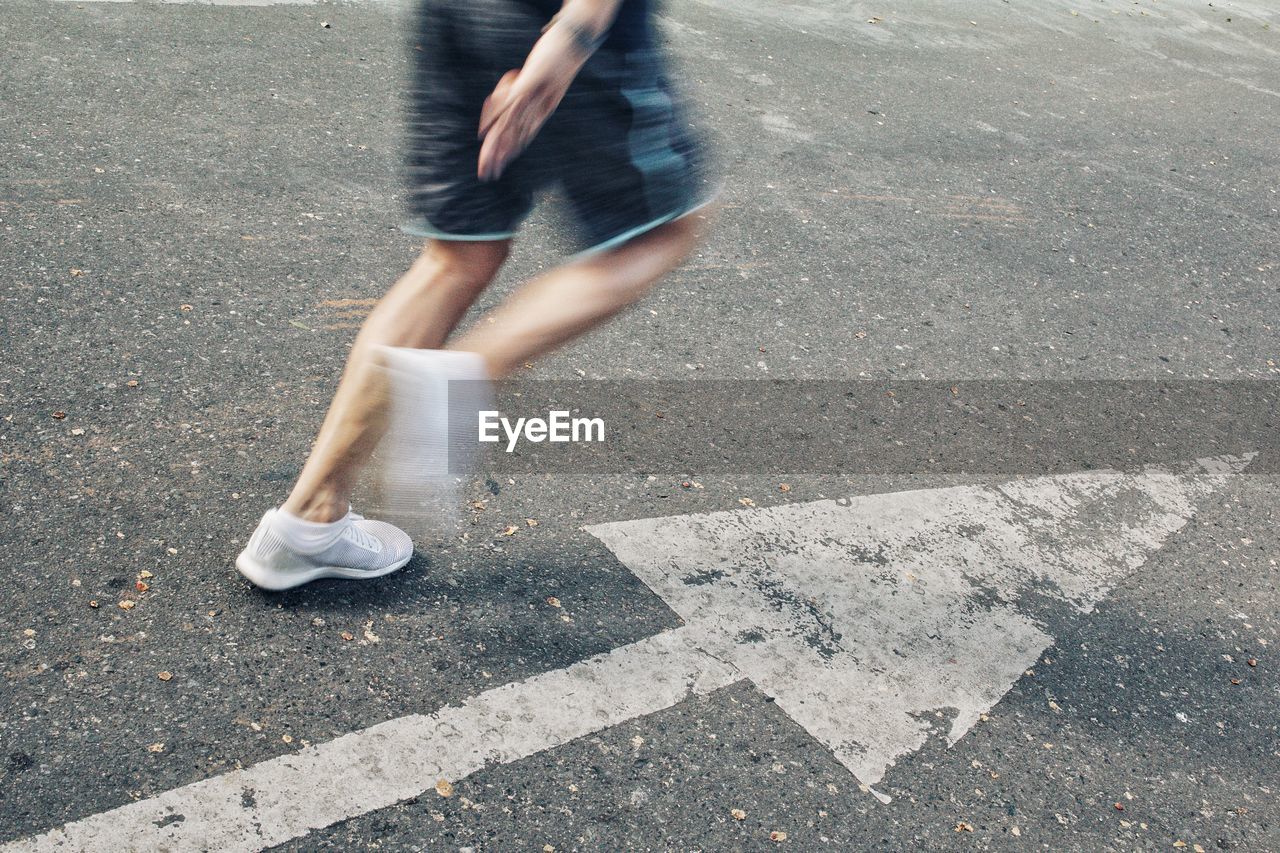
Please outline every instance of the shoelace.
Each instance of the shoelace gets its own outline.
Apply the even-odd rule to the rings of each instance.
[[[353,523],[348,528],[351,537],[358,546],[374,551],[380,550],[380,542],[377,538],[353,522],[364,520],[365,517],[353,511],[349,511],[348,516]]]

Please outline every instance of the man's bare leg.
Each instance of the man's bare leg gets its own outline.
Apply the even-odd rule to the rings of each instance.
[[[236,561],[236,568],[255,585],[272,590],[288,589],[322,578],[371,579],[400,569],[413,557],[413,540],[393,524],[348,516],[348,501],[357,473],[385,433],[391,416],[388,375],[382,365],[416,350],[415,358],[429,355],[425,348],[437,348],[501,265],[509,249],[505,241],[486,244],[433,244],[379,304],[360,332],[320,434],[296,486],[283,508],[268,510]],[[500,377],[608,318],[643,295],[654,282],[679,263],[695,245],[705,218],[691,216],[662,226],[618,248],[567,264],[530,282],[454,345],[479,374]]]
[[[385,377],[375,360],[377,346],[437,348],[500,267],[509,250],[509,243],[432,243],[410,270],[375,308],[358,336],[340,386],[307,463],[283,509],[300,518],[321,523],[343,518],[359,470],[385,431],[386,405]],[[449,347],[481,355],[490,378],[499,378],[605,320],[640,298],[660,278],[680,263],[696,243],[707,219],[696,214],[665,224],[619,247],[554,269],[528,283]]]
[[[481,354],[491,379],[505,376],[570,339],[594,327],[642,297],[652,285],[684,260],[704,231],[710,215],[694,213],[656,228],[620,246],[557,268],[529,282],[467,332],[448,345],[450,349]]]
[[[310,522],[332,522],[345,516],[358,469],[368,458],[385,430],[386,408],[385,377],[375,361],[378,346],[438,348],[485,287],[491,282],[509,253],[510,241],[445,242],[432,240],[412,266],[377,304],[358,333],[341,381],[311,453],[283,509]]]

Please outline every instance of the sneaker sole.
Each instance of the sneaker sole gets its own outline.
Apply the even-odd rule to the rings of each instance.
[[[364,570],[338,566],[321,566],[299,571],[283,571],[264,566],[254,560],[247,554],[242,552],[236,559],[235,565],[240,574],[260,588],[271,591],[280,591],[297,587],[316,580],[331,578],[336,579],[361,580],[382,577],[404,567],[412,558],[412,554],[399,561],[388,566],[373,570]]]

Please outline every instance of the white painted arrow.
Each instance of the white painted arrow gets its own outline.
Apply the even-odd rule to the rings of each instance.
[[[1045,599],[1087,614],[1119,579],[1139,566],[1193,515],[1195,502],[1249,464],[1251,457],[1204,460],[1178,475],[1156,467],[1134,476],[1108,471],[1039,478],[1003,484],[912,491],[759,509],[614,523],[588,528],[690,625],[699,647],[734,666],[823,744],[865,785],[875,785],[898,757],[918,749],[929,737],[934,710],[953,711],[946,741],[953,745],[998,700],[1053,641],[1034,615]],[[1031,594],[1041,600],[1034,608],[1023,603]]]
[[[953,710],[947,739],[954,744],[1053,641],[1036,617],[1050,606],[1088,613],[1118,580],[1138,567],[1192,517],[1197,502],[1247,465],[1250,457],[1198,461],[1185,471],[1093,472],[982,486],[921,490],[757,509],[604,524],[589,528],[688,624],[568,667],[491,690],[434,714],[405,716],[292,754],[156,795],[2,847],[1,851],[256,851],[423,793],[442,778],[455,781],[488,766],[510,762],[639,716],[663,710],[689,697],[748,677],[838,758],[865,786],[875,785],[897,758],[922,746],[930,732],[929,711]]]

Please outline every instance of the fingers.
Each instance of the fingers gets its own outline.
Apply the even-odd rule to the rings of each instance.
[[[517,99],[516,82],[519,76],[519,70],[511,70],[503,75],[483,105],[478,133],[484,140],[478,160],[477,173],[479,179],[485,181],[496,180],[504,170],[510,158],[507,127],[511,124],[513,116],[519,113],[518,106],[514,109]]]
[[[510,127],[515,110],[508,110],[499,117],[486,135],[482,144],[478,160],[478,178],[483,181],[495,180],[500,177],[510,159]]]
[[[522,152],[534,135],[538,125],[531,122],[532,117],[522,105],[516,105],[499,116],[487,134],[481,147],[478,166],[478,175],[481,180],[496,180],[511,162]]]
[[[500,176],[506,165],[501,146],[503,135],[500,125],[507,121],[507,114],[498,119],[499,124],[492,126],[486,136],[482,144],[478,160],[477,169],[478,178],[482,181],[488,181],[495,180]]]
[[[480,137],[484,137],[489,131],[496,120],[510,107],[515,84],[519,74],[519,70],[510,70],[501,77],[494,90],[486,99],[483,105],[478,133]]]
[[[512,71],[504,75],[482,108],[480,135],[483,140],[477,166],[477,175],[482,180],[496,180],[510,163],[525,149],[557,107],[564,92],[564,86],[548,85],[521,85],[529,79],[519,80],[520,72]]]
[[[478,163],[478,175],[481,180],[496,180],[514,158],[523,151],[541,126],[545,116],[535,103],[524,97],[513,97],[505,110],[496,115],[485,132]]]

